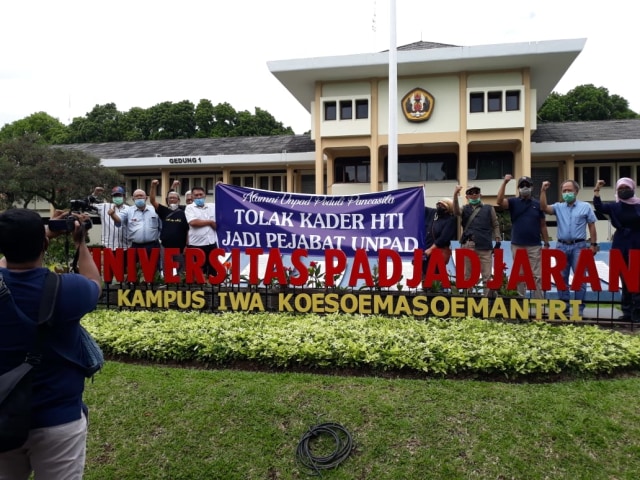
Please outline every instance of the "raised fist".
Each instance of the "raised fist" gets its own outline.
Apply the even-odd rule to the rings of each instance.
[[[596,188],[600,188],[604,186],[607,183],[604,180],[600,179],[599,179],[597,183]]]
[[[513,179],[513,176],[510,174],[506,174],[504,178],[505,182],[508,182]]]
[[[160,183],[159,180],[155,179],[154,178],[151,182],[152,187],[153,186],[157,186]]]
[[[544,191],[545,191],[550,187],[551,183],[548,181],[544,181],[541,186],[541,190]]]

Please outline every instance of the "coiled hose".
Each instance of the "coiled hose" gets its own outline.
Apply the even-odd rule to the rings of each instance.
[[[309,470],[309,475],[321,475],[321,470],[328,470],[336,467],[350,455],[353,447],[353,442],[350,433],[340,424],[330,422],[316,425],[310,428],[301,438],[296,451],[296,459],[299,465]],[[313,443],[321,436],[327,436],[332,437],[335,443],[335,448],[330,454],[322,456],[317,456],[313,454]]]

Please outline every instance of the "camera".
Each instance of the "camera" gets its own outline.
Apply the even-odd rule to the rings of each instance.
[[[96,208],[91,204],[97,200],[92,195],[84,199],[70,200],[70,213],[66,217],[61,219],[49,220],[48,225],[49,230],[53,232],[60,232],[60,231],[69,233],[75,231],[75,225],[76,217],[71,214],[74,213],[85,213],[89,212],[94,213],[98,212]],[[91,220],[87,220],[82,224],[85,231],[91,229],[92,225]]]

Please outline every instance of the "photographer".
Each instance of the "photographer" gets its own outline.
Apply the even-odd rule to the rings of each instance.
[[[34,370],[34,377],[30,433],[26,443],[18,449],[0,453],[0,479],[28,478],[33,470],[36,478],[56,479],[82,479],[85,461],[87,426],[86,416],[87,410],[82,401],[85,378],[83,371],[56,352],[62,352],[71,357],[80,355],[80,320],[87,313],[95,309],[101,292],[101,279],[97,268],[85,243],[84,216],[74,215],[77,219],[72,237],[79,254],[78,264],[79,274],[64,274],[60,276],[60,288],[57,296],[52,320],[46,326],[41,349],[42,361]],[[0,312],[0,374],[7,372],[24,361],[36,338],[36,327],[47,269],[43,267],[43,258],[51,237],[57,234],[45,229],[40,216],[34,211],[16,208],[0,213],[0,251],[4,256],[0,261],[0,271],[17,307],[32,321],[25,322],[11,312]],[[54,219],[66,218],[66,213],[58,211]]]

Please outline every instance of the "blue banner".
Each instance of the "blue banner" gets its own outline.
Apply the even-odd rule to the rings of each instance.
[[[359,248],[373,253],[383,248],[395,250],[405,257],[411,255],[416,248],[424,248],[425,227],[424,220],[424,192],[422,187],[416,187],[376,193],[333,196],[276,192],[220,184],[216,185],[216,216],[218,240],[222,249],[247,248],[280,249],[283,254],[299,249],[307,249],[310,255],[322,255],[325,249],[341,249],[350,257]]]

